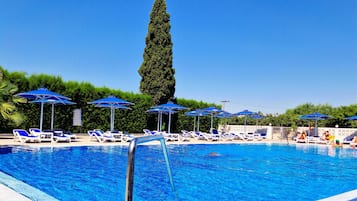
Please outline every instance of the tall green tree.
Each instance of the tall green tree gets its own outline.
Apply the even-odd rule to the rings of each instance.
[[[146,45],[143,56],[144,60],[138,71],[141,77],[140,87],[140,91],[144,94],[151,96],[154,104],[162,104],[174,98],[176,80],[174,76],[175,72],[172,62],[172,45],[170,30],[171,27],[170,22],[170,16],[166,10],[166,0],[155,0],[150,16],[150,21],[148,27],[148,32],[146,38]]]
[[[22,115],[18,112],[15,104],[18,103],[22,102],[26,102],[27,101],[23,99],[18,97],[14,97],[13,94],[17,92],[18,89],[17,86],[4,79],[3,72],[0,66],[0,113],[2,118],[6,120],[9,120],[13,122],[17,125],[21,124],[23,120],[23,119]]]

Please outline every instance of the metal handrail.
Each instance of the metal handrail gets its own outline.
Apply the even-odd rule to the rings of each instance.
[[[172,178],[171,169],[166,148],[165,139],[162,135],[154,135],[152,136],[147,136],[135,138],[130,142],[128,149],[128,163],[126,177],[126,191],[125,200],[128,201],[132,201],[133,199],[134,174],[135,158],[135,154],[136,146],[143,143],[153,141],[160,141],[163,151],[167,166],[167,170],[169,175],[171,186],[175,193],[175,189],[174,184]],[[176,193],[176,197],[177,199],[177,195]]]

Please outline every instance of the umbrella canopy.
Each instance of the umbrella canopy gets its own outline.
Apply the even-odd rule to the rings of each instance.
[[[26,92],[19,93],[14,96],[17,96],[31,100],[42,100],[41,104],[40,123],[40,129],[42,132],[43,116],[43,106],[45,101],[44,101],[45,99],[60,100],[72,100],[69,98],[64,96],[49,90],[45,88],[39,88],[39,89]]]
[[[349,120],[357,120],[357,114],[356,116],[347,117],[344,119]]]
[[[213,128],[213,117],[220,112],[222,112],[222,110],[218,108],[212,106],[207,108],[201,109],[201,110],[210,114],[211,116],[211,123],[210,130],[214,129]]]
[[[38,100],[31,101],[31,103],[39,103],[50,104],[52,105],[51,116],[51,130],[55,129],[54,128],[54,106],[55,104],[70,105],[77,104],[73,102],[66,99],[62,99],[58,100],[54,99],[40,99]]]
[[[168,110],[169,115],[168,132],[170,135],[171,119],[171,113],[172,115],[173,111],[182,110],[188,109],[186,107],[176,104],[171,101],[169,101],[165,104],[163,104],[155,106],[152,108],[164,109]]]
[[[246,117],[244,119],[244,132],[246,132],[246,125],[247,117],[250,116],[255,115],[258,113],[247,110],[244,110],[242,111],[241,111],[237,113],[233,114],[237,116],[242,116]]]
[[[215,115],[215,117],[220,118],[229,118],[233,117],[233,114],[230,113],[222,110],[222,111]]]
[[[114,129],[115,113],[115,109],[130,109],[130,108],[125,106],[129,105],[133,105],[133,103],[127,101],[116,97],[111,95],[110,96],[90,102],[87,103],[95,105],[95,107],[101,107],[110,108],[111,113],[110,118],[110,130],[113,131]]]
[[[318,112],[315,112],[311,114],[308,114],[300,116],[300,119],[309,120],[314,120],[315,122],[315,136],[319,135],[318,134],[318,130],[317,123],[318,120],[322,120],[326,119],[331,118],[331,116],[324,114],[322,114]]]
[[[162,114],[168,114],[169,112],[169,110],[162,108],[157,108],[153,107],[155,108],[150,109],[145,112],[150,113],[157,113],[158,115],[157,127],[157,131],[160,131],[161,133],[162,123]],[[173,113],[177,111],[172,111]]]
[[[185,115],[188,116],[193,116],[194,118],[194,129],[193,129],[195,132],[196,128],[196,116],[197,118],[197,130],[199,133],[199,127],[200,123],[199,119],[200,121],[200,116],[205,116],[211,114],[202,110],[193,110],[195,111],[186,112]]]

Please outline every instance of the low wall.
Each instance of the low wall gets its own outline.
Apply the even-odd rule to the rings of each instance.
[[[219,130],[224,130],[227,132],[243,133],[248,132],[254,133],[255,132],[262,133],[266,133],[267,135],[267,139],[276,140],[283,140],[287,138],[291,139],[295,136],[297,132],[301,132],[300,133],[304,131],[310,135],[310,136],[314,136],[315,132],[320,136],[326,131],[328,131],[332,134],[335,135],[335,139],[342,141],[344,138],[353,134],[357,134],[357,128],[346,128],[324,127],[318,127],[317,131],[313,128],[305,127],[298,127],[296,132],[291,131],[293,130],[289,127],[264,126],[242,125],[227,125],[224,127],[223,125],[219,125]]]

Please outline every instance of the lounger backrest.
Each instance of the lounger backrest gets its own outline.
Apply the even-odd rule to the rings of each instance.
[[[29,128],[30,133],[34,134],[41,133],[41,130],[37,128]]]
[[[18,136],[29,136],[28,132],[25,130],[21,129],[17,129],[12,132],[16,133]]]

